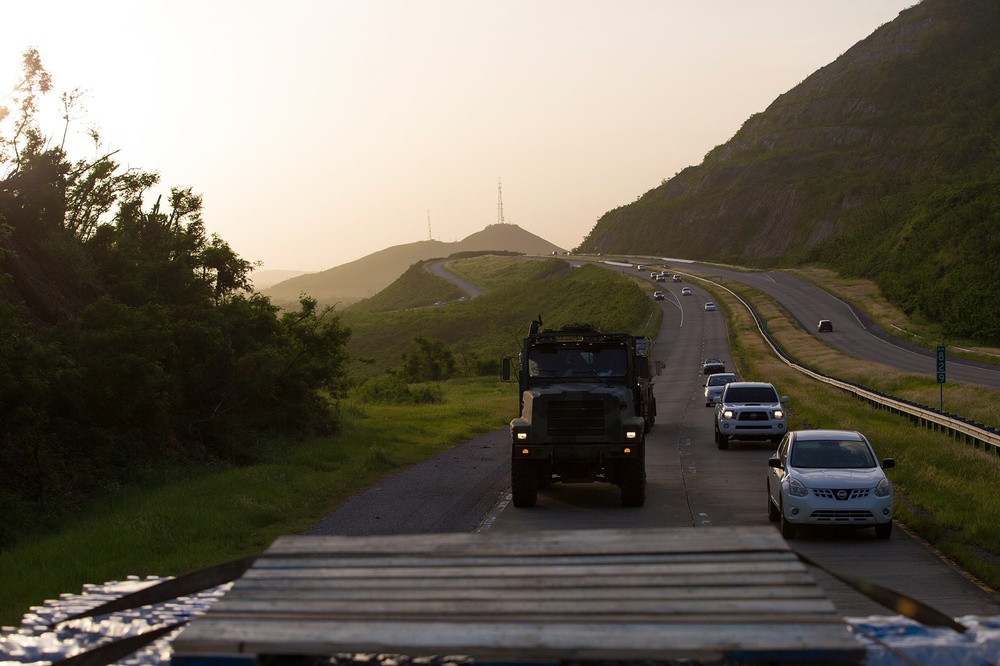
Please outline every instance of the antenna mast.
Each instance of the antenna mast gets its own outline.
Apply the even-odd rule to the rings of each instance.
[[[501,182],[498,177],[498,224],[503,224],[505,223],[504,219],[502,199],[502,193]]]
[[[431,223],[429,211],[428,209],[427,214],[427,239],[429,240],[433,240],[431,228]]]

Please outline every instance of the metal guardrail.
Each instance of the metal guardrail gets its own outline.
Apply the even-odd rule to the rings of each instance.
[[[1000,456],[1000,432],[995,428],[935,409],[888,395],[814,371],[799,364],[790,358],[770,336],[755,309],[738,294],[722,284],[696,275],[688,276],[709,283],[726,291],[743,304],[754,318],[758,329],[765,341],[779,358],[790,367],[817,380],[841,389],[868,403],[875,408],[886,410],[894,414],[906,416],[914,425],[945,434],[954,439]]]

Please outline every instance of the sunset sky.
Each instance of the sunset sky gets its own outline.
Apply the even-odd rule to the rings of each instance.
[[[33,0],[5,3],[0,13],[5,27],[0,53],[0,105],[8,103],[25,48],[36,47],[55,84],[51,113],[59,91],[84,89],[86,112],[71,124],[73,159],[94,153],[81,132],[93,125],[124,165],[160,172],[164,187],[187,186],[204,195],[206,227],[226,240],[244,259],[263,262],[263,269],[324,270],[387,247],[429,238],[445,241],[457,241],[497,221],[497,184],[502,179],[504,219],[567,249],[579,244],[604,212],[630,202],[733,137],[745,119],[837,57],[917,0],[510,0],[492,3],[475,0],[287,0],[283,2],[199,0]],[[54,138],[62,135],[62,124],[55,116],[45,127]]]

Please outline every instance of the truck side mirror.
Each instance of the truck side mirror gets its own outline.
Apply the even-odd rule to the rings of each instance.
[[[501,380],[505,382],[511,381],[511,357],[503,357],[501,360]]]

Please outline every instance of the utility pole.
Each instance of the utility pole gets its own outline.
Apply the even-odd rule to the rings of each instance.
[[[501,182],[498,177],[498,224],[505,224],[504,217],[502,199],[502,193]]]
[[[427,240],[433,240],[431,226],[431,222],[430,218],[429,209],[427,212]]]

